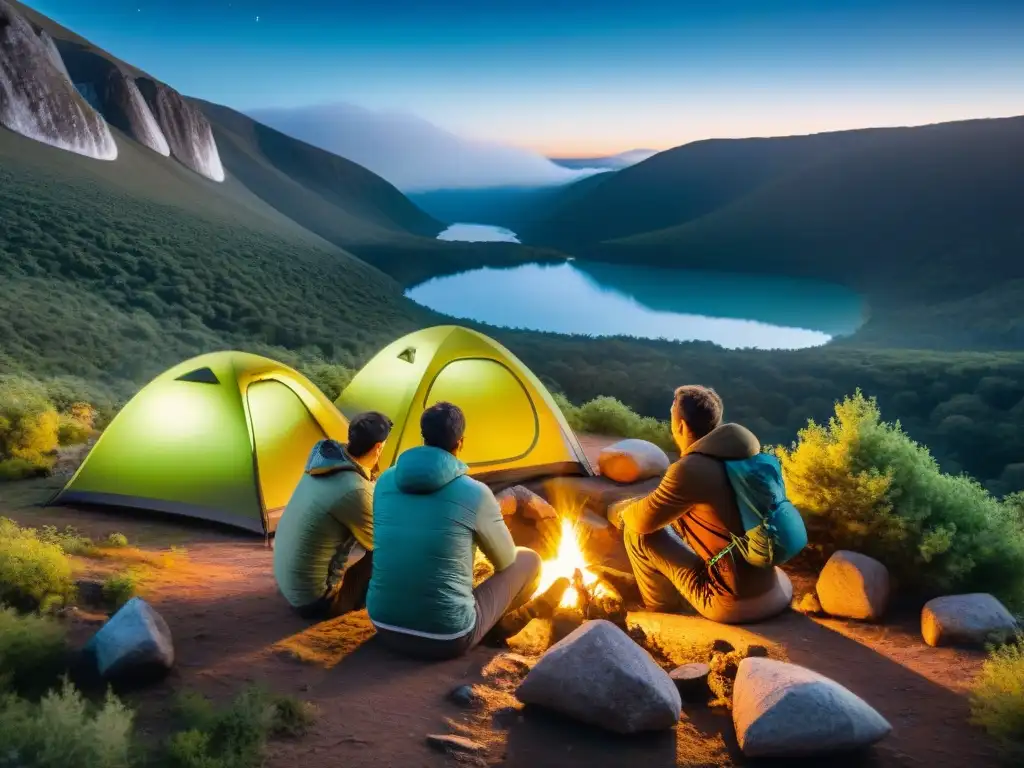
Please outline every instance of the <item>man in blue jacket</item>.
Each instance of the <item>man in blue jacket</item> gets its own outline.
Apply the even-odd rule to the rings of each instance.
[[[415,657],[440,659],[460,656],[485,638],[500,640],[518,633],[532,617],[550,617],[570,582],[560,578],[545,594],[531,601],[541,576],[541,557],[531,549],[516,547],[493,494],[486,485],[469,477],[467,465],[457,458],[462,448],[466,422],[461,409],[443,401],[424,411],[420,422],[424,445],[402,453],[395,465],[380,476],[374,491],[374,562],[367,600],[368,613],[383,643],[395,650]],[[473,563],[477,546],[494,567],[495,573],[473,590]]]

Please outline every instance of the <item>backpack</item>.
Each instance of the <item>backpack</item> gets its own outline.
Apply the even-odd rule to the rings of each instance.
[[[739,510],[741,522],[745,533],[741,536],[733,535],[730,543],[706,562],[709,570],[725,555],[735,549],[751,566],[769,568],[786,563],[804,549],[808,542],[807,531],[800,513],[787,497],[780,462],[773,454],[760,453],[750,458],[735,460],[718,460],[723,464]]]

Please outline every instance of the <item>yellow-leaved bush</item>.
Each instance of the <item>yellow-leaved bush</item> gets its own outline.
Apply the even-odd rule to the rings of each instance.
[[[876,402],[858,393],[836,405],[835,413],[826,426],[810,422],[790,448],[775,449],[783,465],[788,494],[807,521],[812,546],[825,550],[853,549],[883,561],[901,587],[924,595],[977,590],[993,593],[1012,606],[1024,605],[1024,530],[1011,502],[1000,502],[970,477],[944,474],[926,448],[909,439],[898,424],[883,423]]]

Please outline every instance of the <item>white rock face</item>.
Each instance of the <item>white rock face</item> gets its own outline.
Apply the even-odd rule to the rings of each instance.
[[[103,99],[105,110],[111,123],[143,145],[165,157],[170,156],[171,152],[168,142],[135,81],[119,69],[115,68],[110,71],[104,86]]]
[[[602,475],[616,482],[627,484],[662,475],[669,469],[670,461],[666,453],[658,446],[648,441],[637,439],[626,439],[604,448],[599,455],[599,468]]]
[[[112,133],[104,120],[78,93],[62,68],[58,68],[47,45],[9,4],[0,0],[0,124],[19,134],[48,145],[100,160],[115,160],[119,154]]]
[[[225,174],[210,124],[199,108],[187,102],[181,94],[163,83],[141,77],[137,82],[138,87],[151,110],[169,146],[171,155],[185,166],[205,177],[217,182],[224,182]]]
[[[855,552],[840,550],[831,556],[818,578],[816,591],[823,610],[833,616],[861,620],[878,620],[884,615],[890,596],[890,577],[886,566],[871,557]]]
[[[44,30],[40,30],[39,36],[54,66],[70,80],[71,79],[62,57],[52,37]]]
[[[985,593],[976,593],[936,598],[925,604],[922,613],[922,637],[929,646],[958,645],[982,647],[992,640],[1004,635],[1016,633],[1019,629],[1016,621],[1006,608],[992,595]]]
[[[550,648],[531,670],[516,691],[517,698],[524,703],[545,707],[580,721],[625,734],[671,728],[678,722],[681,712],[681,698],[674,682],[654,661],[649,654],[612,623],[602,620],[588,621]]]
[[[889,722],[863,700],[839,684],[806,668],[767,658],[754,657],[741,660],[734,686],[732,712],[738,743],[747,757],[804,757],[858,749],[872,745],[892,732]]]

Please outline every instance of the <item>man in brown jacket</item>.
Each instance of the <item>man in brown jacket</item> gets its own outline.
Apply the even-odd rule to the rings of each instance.
[[[643,600],[650,611],[670,612],[680,609],[682,598],[707,619],[724,623],[747,623],[767,619],[785,610],[792,598],[792,585],[781,569],[753,567],[734,549],[710,568],[705,564],[731,542],[731,534],[743,535],[739,512],[722,460],[751,458],[760,452],[760,442],[749,430],[735,423],[722,423],[723,403],[714,389],[694,385],[677,388],[671,411],[672,433],[682,455],[667,471],[657,488],[646,497],[624,501],[609,510],[609,520],[623,531],[626,548]]]

